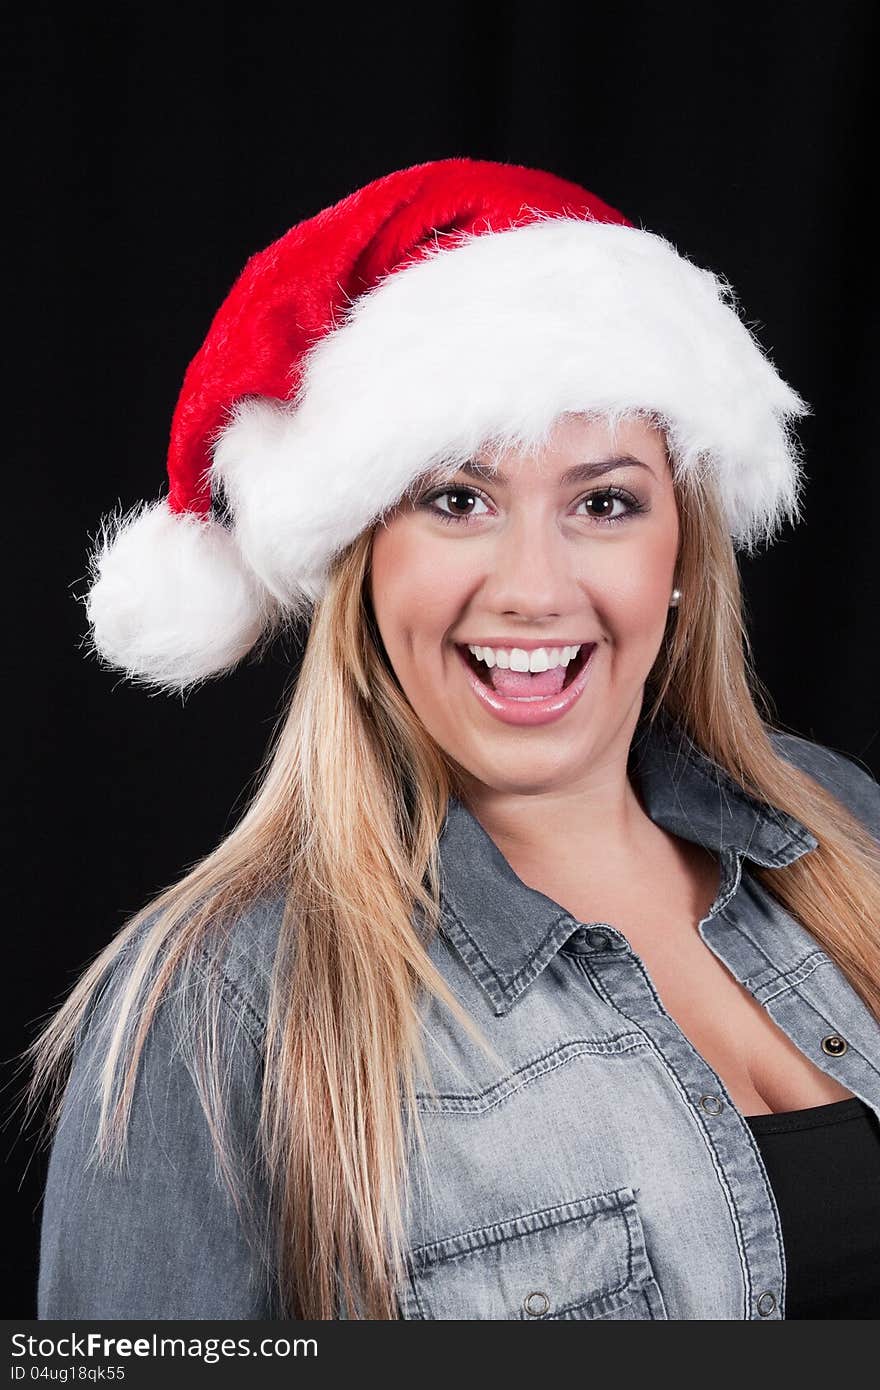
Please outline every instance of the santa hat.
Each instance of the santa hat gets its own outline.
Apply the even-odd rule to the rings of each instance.
[[[646,410],[664,424],[677,475],[708,466],[714,472],[729,532],[740,549],[770,542],[783,519],[798,520],[801,481],[798,451],[789,422],[809,409],[779,375],[739,316],[730,286],[574,183],[522,166],[454,158],[393,171],[296,226],[246,263],[186,372],[170,430],[167,496],[105,517],[90,555],[91,587],[85,599],[94,649],[104,661],[146,686],[178,691],[234,666],[283,615],[304,616],[323,593],[333,557],[375,521],[427,470],[456,469],[489,441],[539,444],[563,411],[598,411],[612,420]]]

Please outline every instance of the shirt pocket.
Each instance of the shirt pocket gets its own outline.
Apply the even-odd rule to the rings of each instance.
[[[400,1298],[402,1317],[413,1319],[500,1319],[511,1320],[594,1319],[666,1319],[668,1315],[649,1259],[635,1193],[631,1188],[623,1187],[471,1229],[407,1252],[407,1276]]]

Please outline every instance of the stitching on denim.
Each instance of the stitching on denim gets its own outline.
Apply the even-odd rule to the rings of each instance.
[[[837,1031],[834,1022],[828,1018],[823,1009],[804,996],[799,994],[796,986],[791,986],[779,992],[773,999],[780,997],[792,988],[798,994],[798,998],[833,1032]],[[858,1057],[876,1074],[880,1076],[880,1068],[874,1063],[858,1048],[853,1045],[849,1044]],[[813,970],[809,972],[805,978],[809,978],[819,966],[827,964],[834,965],[833,961],[829,958],[817,962]],[[802,979],[797,983],[803,983]]]
[[[219,973],[221,981],[221,994],[232,1013],[235,1005],[240,1005],[245,1015],[235,1014],[236,1020],[242,1027],[258,1054],[261,1055],[266,1023],[251,1002],[244,995],[241,990],[229,976],[223,967],[214,963],[204,947],[200,951],[201,958],[211,971],[215,970]],[[247,1015],[257,1026],[259,1033],[255,1036],[247,1022]],[[206,980],[210,978],[207,972],[202,970],[198,960],[194,964]]]
[[[474,1256],[484,1257],[488,1251],[500,1250],[515,1241],[524,1239],[543,1231],[556,1232],[576,1222],[587,1222],[598,1217],[612,1215],[616,1217],[621,1213],[616,1209],[605,1209],[597,1213],[590,1213],[573,1216],[547,1226],[537,1227],[525,1232],[511,1232],[483,1245],[474,1246],[445,1255],[433,1263],[419,1269],[415,1275],[427,1278],[433,1271],[441,1271]],[[624,1224],[627,1235],[627,1273],[622,1282],[609,1288],[598,1291],[594,1296],[616,1294],[631,1286],[631,1240],[628,1227]]]
[[[658,1320],[662,1317],[666,1317],[664,1300],[656,1279],[652,1277],[634,1290],[634,1298],[642,1301],[648,1312],[648,1320]],[[634,1300],[630,1299],[627,1304],[612,1306],[598,1315],[598,1320],[615,1318],[621,1306],[625,1306]]]
[[[506,978],[500,974],[482,950],[471,934],[461,916],[449,900],[444,895],[444,906],[449,916],[461,932],[478,962],[482,965],[505,996],[524,976],[529,975],[529,980],[525,980],[522,987],[538,974],[546,962],[532,970],[533,966],[561,926],[569,928],[569,933],[575,930],[576,925],[570,914],[562,910],[550,926],[522,967],[513,975]]]
[[[769,955],[763,945],[749,929],[748,924],[748,914],[744,914],[744,921],[740,922],[727,911],[727,905],[718,913],[737,933],[745,938],[756,952],[766,961],[765,969],[770,968],[778,971],[779,967]],[[773,896],[749,874],[746,881],[756,886],[756,890],[760,898],[762,893]],[[773,904],[785,913],[780,904],[773,899]],[[788,917],[798,925],[795,918],[786,913]]]
[[[445,1094],[434,1096],[427,1092],[417,1092],[416,1101],[424,1100],[426,1105],[417,1104],[420,1113],[433,1114],[462,1115],[486,1114],[527,1086],[584,1055],[620,1055],[647,1045],[644,1037],[638,1033],[626,1033],[609,1040],[574,1039],[548,1051],[479,1093],[473,1094]],[[488,1100],[496,1092],[496,1099]],[[512,1084],[515,1078],[520,1078],[516,1084]]]
[[[753,992],[762,992],[781,981],[783,985],[780,993],[802,981],[821,965],[832,963],[830,958],[821,948],[811,951],[794,965],[783,970],[772,964],[756,974],[748,976],[742,983]]]
[[[718,779],[722,780],[737,799],[756,812],[759,819],[768,820],[788,837],[787,843],[774,851],[771,862],[765,863],[764,867],[780,867],[786,851],[794,846],[807,850],[811,848],[809,841],[806,837],[810,833],[805,826],[806,835],[797,830],[793,830],[791,824],[794,818],[765,802],[761,801],[747,793],[726,770],[713,762],[712,766],[718,777],[713,777],[699,756],[685,745],[681,751],[690,765],[713,789],[718,790]],[[747,848],[746,853],[756,862],[763,862]]]
[[[719,886],[719,893],[716,901],[712,905],[709,916],[716,916],[723,910],[739,890],[743,875],[743,851],[732,847],[721,852],[722,868],[722,882]],[[728,883],[726,891],[723,886]]]
[[[812,950],[796,965],[783,971],[770,956],[762,943],[750,929],[748,913],[743,914],[743,920],[739,921],[727,911],[727,905],[718,913],[738,934],[746,939],[755,952],[763,958],[765,965],[762,971],[753,972],[744,983],[759,980],[766,975],[768,981],[798,969],[802,963],[814,954]],[[759,899],[766,897],[774,910],[779,911],[811,940],[803,925],[783,908],[767,889],[750,874],[745,874],[744,879],[745,883],[751,886]]]
[[[746,983],[762,996],[761,1002],[768,1003],[794,988],[812,975],[821,966],[834,963],[822,950],[815,951],[788,970],[778,970],[774,973],[762,972],[768,978],[756,977],[762,983],[756,984],[752,981]]]
[[[529,1211],[482,1226],[470,1228],[439,1240],[413,1247],[410,1252],[415,1267],[415,1256],[426,1257],[455,1241],[481,1236],[488,1237],[463,1249],[439,1255],[435,1260],[420,1259],[416,1273],[423,1273],[474,1254],[478,1254],[543,1231],[555,1231],[576,1222],[593,1220],[606,1215],[619,1216],[626,1205],[634,1200],[629,1195],[630,1188],[605,1190],[577,1199]],[[504,1227],[535,1218],[547,1218],[558,1212],[568,1214],[534,1224],[526,1231],[503,1232]],[[498,1236],[490,1237],[489,1233],[499,1231]]]
[[[487,968],[502,989],[506,990],[522,975],[539,955],[561,925],[571,923],[571,930],[574,931],[574,921],[566,911],[561,911],[544,935],[521,969],[513,975],[506,978],[499,973],[485,955],[472,936],[460,915],[446,899],[445,901],[454,920],[459,927],[474,951]]]
[[[450,1241],[481,1234],[514,1221],[528,1220],[533,1217],[546,1217],[555,1212],[563,1212],[573,1207],[588,1206],[592,1209],[579,1215],[592,1215],[609,1209],[614,1210],[623,1202],[629,1200],[628,1194],[632,1189],[625,1188],[604,1189],[596,1193],[591,1193],[583,1197],[520,1213],[514,1217],[507,1218],[481,1226],[475,1226],[456,1233],[449,1237],[412,1247],[411,1254],[424,1253],[445,1245]],[[476,1248],[489,1248],[492,1243],[487,1241],[485,1246]],[[558,1223],[546,1222],[546,1228]]]
[[[779,1248],[783,1248],[783,1238],[774,1195],[765,1171],[757,1142],[748,1125],[743,1122],[741,1126],[756,1159],[768,1198]],[[711,1132],[694,1105],[688,1101],[706,1136],[708,1142],[717,1160],[720,1171],[723,1172],[723,1166]],[[751,1273],[745,1261],[745,1245],[743,1237],[743,1246],[741,1260],[746,1278],[746,1298],[745,1307],[747,1318],[751,1307]],[[726,1099],[733,1113],[738,1115],[738,1110],[722,1078],[710,1067],[715,1076]],[[686,1096],[687,1090],[673,1063],[661,1051],[660,1055],[676,1077]],[[738,1233],[742,1237],[742,1231],[732,1192],[728,1189]],[[639,965],[647,984],[657,998],[656,993],[644,967],[639,960]],[[781,1292],[784,1299],[785,1293],[785,1271],[783,1250],[782,1265],[782,1283]],[[661,1009],[666,1012],[658,997],[658,1003]],[[728,1182],[724,1173],[726,1188]],[[704,1065],[709,1066],[703,1057]]]
[[[728,1193],[739,1239],[742,1240],[741,1259],[746,1284],[745,1309],[748,1318],[751,1306],[752,1280],[745,1253],[745,1242],[737,1208],[712,1134],[696,1107],[688,1100],[689,1104],[701,1127],[717,1162],[719,1172],[724,1175],[724,1186]],[[756,1140],[747,1124],[743,1122],[741,1126],[754,1155],[768,1197],[779,1249],[783,1248],[783,1239],[774,1196],[763,1163]],[[702,1061],[713,1073],[733,1113],[738,1115],[738,1110],[723,1080],[701,1056]],[[663,1060],[675,1077],[687,1098],[687,1089],[674,1064],[658,1049]],[[641,962],[637,961],[645,980],[658,1002],[662,1012],[666,1013]],[[785,1270],[783,1249],[782,1265],[782,1285],[781,1292],[784,1299],[785,1292]]]
[[[598,1293],[594,1292],[586,1298],[573,1303],[565,1305],[557,1311],[556,1316],[561,1318],[565,1313],[597,1303],[602,1299],[614,1296],[632,1287],[633,1283],[633,1235],[627,1211],[628,1203],[620,1203],[616,1208],[616,1212],[623,1216],[626,1232],[627,1248],[626,1274],[623,1282],[609,1289],[603,1289]],[[549,1228],[554,1230],[559,1229],[559,1225]]]
[[[582,1308],[606,1308],[609,1315],[627,1305],[606,1306],[622,1293],[631,1293],[627,1303],[641,1294],[653,1319],[655,1313],[647,1292],[652,1287],[659,1293],[640,1228],[635,1195],[631,1189],[621,1188],[541,1209],[416,1247],[411,1251],[407,1272],[408,1283],[422,1319],[427,1319],[426,1305],[419,1293],[419,1281],[427,1287],[432,1276],[457,1263],[472,1256],[482,1257],[488,1252],[543,1232],[556,1232],[577,1222],[587,1222],[604,1217],[623,1218],[626,1237],[626,1271],[622,1282],[557,1308],[543,1320],[562,1319]],[[535,1217],[544,1217],[571,1209],[570,1214],[553,1221],[544,1221],[525,1231],[511,1231],[462,1250],[456,1250],[432,1260],[415,1260],[440,1249],[450,1242],[489,1232]],[[637,1235],[646,1273],[644,1279],[636,1282],[633,1257]],[[521,1320],[530,1320],[527,1314],[520,1312]]]
[[[416,1306],[421,1320],[429,1320],[426,1310],[421,1298],[418,1287],[418,1282],[412,1269],[408,1267],[407,1274],[407,1280]]]
[[[648,1310],[650,1320],[661,1320],[657,1315],[662,1312],[666,1316],[666,1307],[661,1288],[655,1279],[651,1279],[640,1291]],[[653,1294],[653,1298],[648,1295]]]
[[[504,993],[505,986],[497,972],[469,932],[462,919],[449,900],[444,897],[443,901],[444,911],[449,919],[458,929],[464,939],[467,950],[463,949],[461,941],[453,940],[452,944],[459,950],[468,965],[475,970],[477,976],[485,988],[494,983],[500,992]]]
[[[752,1281],[745,1248],[745,1240],[736,1203],[712,1135],[697,1108],[690,1100],[688,1090],[674,1065],[651,1036],[645,1031],[646,1039],[658,1059],[674,1078],[686,1104],[696,1120],[712,1159],[721,1186],[727,1201],[736,1237],[736,1242],[744,1280],[746,1318],[751,1305]],[[621,1009],[613,999],[587,964],[582,961],[582,968],[591,975],[594,986],[614,1009],[636,1026],[635,1021]],[[670,1017],[663,1008],[651,981],[639,958],[634,958],[649,990],[666,1018]],[[735,1113],[735,1107],[720,1077],[718,1081]],[[781,1245],[781,1234],[774,1210],[774,1222],[778,1239]],[[756,1141],[748,1134],[752,1149],[757,1150]]]
[[[629,1284],[591,1296],[578,1302],[568,1304],[553,1314],[549,1313],[542,1318],[535,1319],[541,1321],[567,1318],[573,1313],[584,1308],[603,1309],[596,1320],[606,1318],[614,1318],[621,1308],[629,1307],[635,1299],[643,1294],[643,1288]],[[625,1295],[621,1300],[620,1294]]]

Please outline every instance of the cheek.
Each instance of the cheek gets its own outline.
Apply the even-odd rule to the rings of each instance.
[[[620,634],[641,632],[652,634],[665,623],[669,600],[673,586],[677,547],[675,538],[661,533],[655,538],[643,535],[631,546],[610,547],[601,560],[584,578],[585,587],[595,596],[596,603],[604,608],[603,616],[610,629]]]
[[[411,638],[440,641],[453,620],[457,595],[461,586],[457,583],[454,568],[448,564],[448,553],[403,518],[387,527],[378,528],[373,543],[370,580],[370,590],[377,621],[389,654],[403,656],[412,650]]]

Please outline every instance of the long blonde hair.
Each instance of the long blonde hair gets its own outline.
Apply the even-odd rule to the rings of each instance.
[[[462,796],[455,766],[417,720],[391,668],[375,624],[367,587],[373,532],[369,530],[338,556],[325,597],[314,608],[302,667],[251,804],[234,830],[184,877],[151,900],[89,965],[72,992],[22,1056],[33,1069],[26,1099],[29,1114],[48,1092],[47,1133],[55,1129],[79,1027],[95,993],[123,952],[133,955],[101,1049],[97,1151],[103,1164],[121,1163],[138,1061],[156,1009],[182,979],[191,1035],[198,1041],[191,1069],[214,1140],[219,1170],[241,1211],[247,1202],[245,1178],[227,1139],[227,1102],[217,1028],[222,978],[196,966],[234,918],[267,891],[282,892],[285,908],[272,970],[258,1141],[269,1197],[261,1222],[275,1233],[261,1253],[273,1275],[284,1318],[330,1319],[338,1315],[340,1289],[350,1317],[394,1318],[406,1244],[402,1213],[408,1182],[407,1113],[422,1146],[414,1096],[419,1077],[426,1073],[420,1026],[421,991],[432,993],[493,1053],[433,965],[427,948],[440,920],[437,842],[450,792]],[[836,798],[777,754],[769,737],[773,714],[753,670],[736,560],[710,477],[673,478],[682,528],[676,581],[684,594],[646,684],[645,713],[651,720],[663,709],[750,794],[797,817],[817,836],[819,848],[785,867],[752,871],[839,965],[867,1006],[880,1017],[880,846]]]

